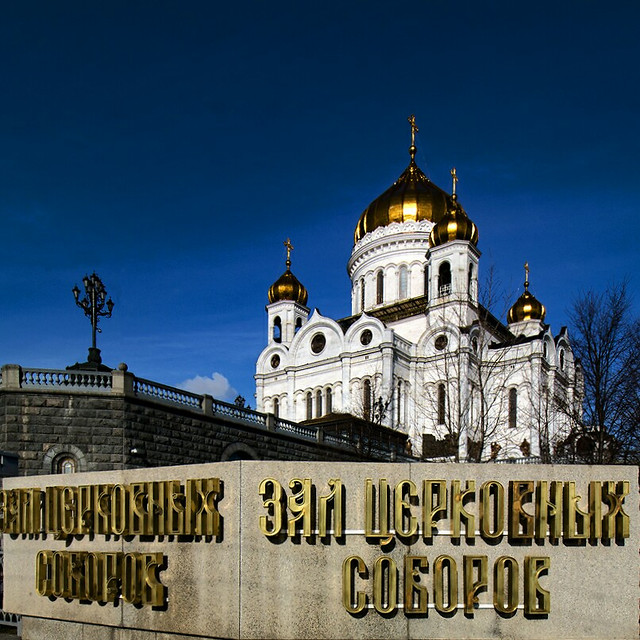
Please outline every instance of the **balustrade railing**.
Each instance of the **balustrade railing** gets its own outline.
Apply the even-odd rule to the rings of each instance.
[[[277,418],[275,421],[275,430],[279,432],[290,433],[313,440],[317,439],[318,428],[310,425],[304,425],[297,423],[288,421],[283,419]]]
[[[214,399],[212,407],[214,414],[217,414],[245,420],[262,425],[266,425],[267,415],[238,405],[223,402]]]
[[[136,395],[146,396],[180,406],[185,406],[197,410],[202,409],[202,396],[186,391],[164,385],[144,379],[138,378],[134,378],[133,383],[133,390]]]
[[[69,388],[84,388],[94,390],[99,389],[110,391],[112,384],[112,374],[109,372],[90,372],[59,370],[31,369],[21,368],[20,385],[23,389],[32,387],[41,388],[45,387],[48,388],[60,387]]]

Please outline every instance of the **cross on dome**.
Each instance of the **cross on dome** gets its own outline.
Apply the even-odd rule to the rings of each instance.
[[[286,248],[287,252],[287,258],[286,263],[288,269],[291,265],[291,261],[290,258],[291,252],[294,248],[289,238],[288,237],[284,243],[283,243]]]

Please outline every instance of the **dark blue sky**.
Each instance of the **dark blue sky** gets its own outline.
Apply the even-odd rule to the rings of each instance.
[[[266,291],[284,269],[286,236],[294,242],[293,271],[310,291],[309,305],[339,318],[350,313],[346,269],[355,225],[361,211],[396,179],[408,162],[408,114],[417,114],[419,166],[439,185],[449,190],[451,166],[458,167],[460,200],[480,231],[481,271],[493,266],[512,301],[521,293],[524,260],[531,264],[531,290],[548,307],[547,319],[556,331],[567,322],[566,310],[578,292],[630,276],[638,310],[640,124],[639,3],[576,2],[243,2],[31,2],[27,0],[0,7],[0,55],[3,87],[0,105],[0,198],[2,265],[0,272],[0,361],[60,369],[86,356],[91,326],[74,304],[70,289],[88,272],[98,271],[117,305],[98,342],[109,365],[125,361],[136,375],[175,385],[195,376],[222,375],[253,404],[253,364],[266,339]]]

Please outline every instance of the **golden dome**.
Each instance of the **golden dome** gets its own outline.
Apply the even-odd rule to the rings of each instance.
[[[428,179],[415,162],[416,147],[413,143],[409,150],[411,158],[410,164],[391,187],[368,205],[359,218],[354,235],[354,244],[358,242],[364,235],[379,227],[386,226],[394,222],[399,222],[428,220],[437,223],[444,215],[451,203],[450,196]]]
[[[543,321],[545,317],[546,311],[544,305],[535,298],[528,290],[529,283],[528,279],[529,273],[529,268],[528,263],[525,263],[525,281],[524,285],[525,289],[523,293],[509,310],[507,316],[507,320],[509,324],[528,320],[538,320]]]
[[[305,306],[308,299],[308,291],[293,274],[290,269],[291,264],[290,253],[293,248],[288,238],[284,244],[287,249],[286,271],[273,283],[269,289],[268,295],[269,303],[272,303],[284,300],[293,301]]]
[[[431,247],[439,246],[453,240],[466,240],[477,246],[479,236],[477,227],[458,204],[455,192],[452,196],[452,206],[447,212],[436,224],[431,231],[429,238],[429,243]]]

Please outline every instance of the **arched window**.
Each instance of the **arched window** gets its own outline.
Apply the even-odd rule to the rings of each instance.
[[[396,412],[397,424],[401,425],[403,421],[403,415],[402,406],[404,397],[403,390],[403,385],[402,380],[399,380],[397,384],[396,408]]]
[[[424,294],[427,298],[427,303],[429,300],[429,269],[428,265],[425,265],[424,272]]]
[[[446,421],[446,389],[444,384],[440,383],[438,386],[437,398],[438,402],[438,425],[444,425]]]
[[[365,379],[363,383],[363,416],[365,420],[370,420],[371,418],[372,399],[371,396],[371,383],[369,379]]]
[[[438,290],[439,296],[443,296],[451,294],[451,270],[449,262],[445,261],[441,263],[439,268],[438,283]]]
[[[298,317],[295,324],[294,333],[297,333],[298,331],[302,326],[302,318],[300,317]]]
[[[560,350],[560,370],[563,371],[564,371],[565,365],[565,358],[564,349]]]
[[[360,284],[360,312],[364,311],[365,307],[365,301],[366,293],[365,282],[364,278],[362,278]]]
[[[401,301],[408,297],[408,270],[406,265],[402,265],[399,270],[398,293],[398,297]]]
[[[508,422],[510,428],[516,428],[517,424],[517,389],[512,387],[509,391],[508,416]]]
[[[277,398],[276,397],[273,401],[273,412],[276,417],[279,417],[279,399]]]
[[[546,341],[545,341],[543,345],[543,356],[546,360],[548,357],[548,345]]]
[[[384,299],[384,276],[382,271],[378,271],[376,278],[376,304],[382,304]]]
[[[471,299],[473,295],[473,289],[472,285],[473,279],[473,265],[471,264],[469,265],[468,276],[468,294]]]
[[[280,343],[282,339],[282,331],[281,320],[279,316],[276,316],[274,320],[273,333],[273,337],[274,341]]]
[[[56,462],[56,473],[61,474],[66,474],[75,473],[77,470],[77,461],[73,456],[69,455],[62,455]]]
[[[316,409],[315,414],[317,418],[321,417],[323,415],[322,410],[322,391],[317,389],[316,394]]]
[[[311,392],[307,392],[306,397],[306,419],[308,420],[312,419],[313,416],[312,412],[313,406],[313,401],[312,394]]]
[[[327,388],[325,392],[325,410],[326,414],[330,414],[332,411],[332,392],[331,388]]]

